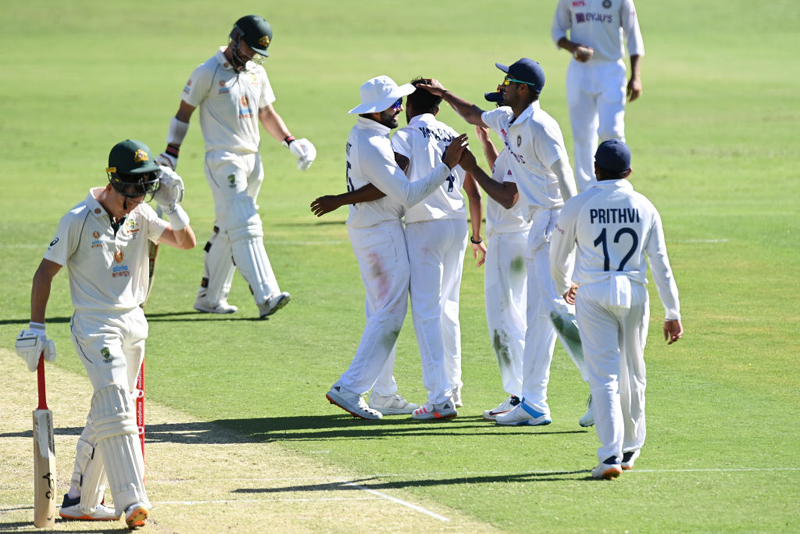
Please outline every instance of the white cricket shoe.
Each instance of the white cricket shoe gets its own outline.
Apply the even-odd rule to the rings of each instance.
[[[458,414],[451,399],[440,404],[434,404],[427,402],[421,407],[415,410],[412,414],[412,418],[420,420],[455,418]]]
[[[290,302],[291,296],[288,292],[282,292],[268,298],[264,303],[258,305],[260,318],[268,317],[287,305]]]
[[[495,408],[490,410],[483,411],[483,419],[491,421],[495,421],[498,416],[508,412],[518,405],[520,402],[520,398],[512,394]]]
[[[579,423],[581,427],[590,427],[595,424],[592,405],[592,395],[590,394],[586,402],[587,410],[585,414],[579,419]]]
[[[378,411],[371,409],[364,400],[362,395],[350,392],[340,386],[335,384],[329,391],[326,396],[330,403],[339,407],[356,417],[369,420],[381,419],[383,415]]]
[[[541,413],[528,406],[522,398],[519,404],[508,412],[496,416],[495,421],[497,425],[512,426],[520,426],[524,425],[531,426],[542,426],[551,424],[552,420],[549,414]]]
[[[119,519],[122,514],[117,514],[113,508],[110,508],[101,503],[92,512],[85,512],[80,509],[80,497],[74,498],[70,498],[65,493],[59,513],[60,518],[69,520],[92,521],[114,521]]]
[[[236,313],[238,310],[237,306],[231,305],[226,301],[222,301],[214,306],[209,305],[204,298],[198,298],[194,305],[194,309],[203,313],[224,314],[229,314]]]
[[[141,503],[134,503],[126,508],[126,523],[129,529],[132,530],[144,526],[149,515],[148,509]]]
[[[591,476],[595,479],[602,479],[611,480],[619,476],[622,472],[622,468],[617,457],[610,457],[592,470]]]
[[[621,464],[622,470],[629,470],[634,468],[635,460],[640,456],[640,450],[636,450],[634,451],[624,452]]]
[[[418,408],[417,404],[408,402],[403,396],[396,394],[383,396],[373,393],[370,397],[368,407],[379,412],[383,415],[392,415],[411,414],[414,410]]]

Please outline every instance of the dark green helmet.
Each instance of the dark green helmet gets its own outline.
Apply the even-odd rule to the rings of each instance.
[[[131,198],[137,198],[155,192],[158,188],[160,167],[154,160],[148,146],[140,141],[128,139],[115,145],[109,153],[107,172],[109,181],[115,190],[124,196]]]
[[[268,56],[267,49],[271,42],[273,33],[270,24],[263,18],[257,15],[249,15],[241,18],[236,22],[230,36],[231,40],[238,45],[242,40],[253,50],[264,57]]]

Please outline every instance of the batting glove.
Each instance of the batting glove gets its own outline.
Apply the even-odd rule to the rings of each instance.
[[[171,168],[162,165],[159,177],[159,186],[153,197],[156,202],[165,214],[175,211],[175,206],[183,200],[184,192],[184,186],[182,178]]]
[[[22,330],[16,340],[15,348],[17,353],[25,360],[30,371],[36,371],[39,363],[40,356],[43,352],[45,360],[50,362],[54,362],[56,357],[56,352],[55,345],[53,340],[47,339],[45,329],[45,325],[41,323],[31,322],[28,330]]]
[[[163,167],[167,167],[173,170],[177,168],[178,150],[172,147],[168,147],[165,152],[163,152],[156,157],[156,163]]]
[[[316,150],[313,144],[305,138],[301,139],[295,139],[288,141],[284,141],[284,145],[288,147],[291,153],[298,158],[297,165],[299,170],[304,171],[308,169],[316,158]]]

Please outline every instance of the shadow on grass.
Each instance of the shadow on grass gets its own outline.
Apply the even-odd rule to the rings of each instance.
[[[386,481],[384,477],[371,477],[346,481],[338,481],[316,484],[309,484],[270,488],[245,488],[233,490],[232,493],[257,494],[300,492],[337,491],[387,490],[414,487],[429,487],[462,484],[479,484],[537,482],[546,482],[584,479],[588,473],[591,480],[591,470],[577,470],[575,471],[552,471],[505,474],[480,475],[438,478],[427,475],[420,475],[426,478]],[[574,475],[585,475],[578,478]]]
[[[146,441],[157,443],[213,444],[315,441],[366,439],[386,439],[392,437],[417,436],[444,436],[453,437],[470,436],[529,435],[533,437],[567,434],[585,434],[587,430],[557,431],[548,431],[543,428],[501,427],[485,421],[479,416],[463,417],[437,422],[414,421],[407,418],[386,418],[374,421],[364,420],[345,415],[329,415],[325,416],[309,416],[220,420],[209,422],[154,424],[146,425]],[[32,430],[0,433],[0,438],[32,438]],[[57,428],[55,435],[80,436],[83,427]]]

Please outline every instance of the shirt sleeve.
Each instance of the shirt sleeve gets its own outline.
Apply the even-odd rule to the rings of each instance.
[[[276,97],[269,81],[267,73],[263,67],[259,66],[262,74],[262,89],[260,95],[259,109],[273,104],[276,100]]]
[[[570,199],[564,205],[560,213],[553,231],[551,235],[550,254],[551,275],[555,283],[556,289],[559,295],[564,295],[571,286],[571,274],[574,269],[576,238],[576,227],[579,204],[577,200]]]
[[[411,137],[409,133],[403,130],[399,130],[392,138],[391,144],[394,152],[402,155],[409,159],[411,159],[412,152]]]
[[[645,52],[642,37],[634,4],[632,0],[623,0],[620,9],[620,16],[621,24],[629,55],[630,56],[636,55],[643,56]]]
[[[203,64],[197,67],[192,74],[183,89],[182,100],[193,107],[198,108],[208,95],[210,87],[212,75],[211,71]]]
[[[661,219],[657,211],[653,208],[653,219],[648,241],[645,248],[654,280],[656,284],[659,296],[665,308],[665,320],[673,320],[680,319],[680,309],[678,291],[673,275],[668,257]]]
[[[483,122],[499,135],[504,123],[507,119],[510,112],[509,108],[500,107],[492,110],[484,111],[481,116]]]
[[[555,13],[551,29],[551,38],[558,48],[559,39],[567,37],[567,32],[571,27],[571,15],[568,6],[564,0],[559,0]]]
[[[152,207],[146,204],[141,204],[142,208],[140,212],[141,219],[146,222],[146,230],[148,239],[154,243],[158,243],[164,231],[169,225],[169,223],[158,216],[158,215]]]
[[[77,249],[80,241],[80,228],[84,225],[75,223],[80,221],[70,212],[61,218],[55,235],[43,257],[48,260],[62,266],[66,265],[68,260]]]
[[[537,132],[534,137],[534,146],[535,152],[542,165],[548,168],[552,168],[556,161],[565,158],[568,164],[568,155],[565,150],[564,145],[563,136],[560,130],[556,126],[549,125],[542,127],[541,131]]]
[[[394,160],[390,143],[387,138],[385,147],[376,145],[373,140],[366,146],[367,150],[360,151],[361,167],[368,178],[375,186],[388,196],[408,208],[418,203],[439,187],[450,173],[450,169],[441,161],[425,178],[411,183]]]

